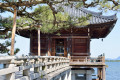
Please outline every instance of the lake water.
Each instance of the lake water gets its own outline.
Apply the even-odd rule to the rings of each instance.
[[[106,69],[106,80],[120,80],[120,62],[106,62],[106,66],[107,64],[108,66]],[[0,68],[2,68],[4,66],[0,64]]]
[[[108,68],[106,70],[106,80],[120,80],[120,62],[106,62],[106,65],[108,65]]]

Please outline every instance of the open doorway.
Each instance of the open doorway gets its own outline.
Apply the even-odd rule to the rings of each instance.
[[[64,39],[56,39],[55,43],[56,45],[55,46],[56,54],[54,55],[59,56],[64,56]]]

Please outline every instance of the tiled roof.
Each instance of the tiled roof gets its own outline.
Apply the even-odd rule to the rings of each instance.
[[[84,16],[84,17],[88,15],[89,14],[91,14],[92,15],[89,21],[91,25],[92,24],[99,24],[108,22],[112,21],[117,20],[116,15],[116,14],[109,16],[104,16],[103,17],[102,12],[95,12],[88,10],[84,8],[76,8],[75,5],[72,5],[72,8],[71,5],[67,6],[66,6],[63,4],[59,4],[55,6],[58,6],[54,8],[58,9],[56,8],[59,6],[60,6],[65,10],[63,11],[67,13],[72,17],[80,17]]]

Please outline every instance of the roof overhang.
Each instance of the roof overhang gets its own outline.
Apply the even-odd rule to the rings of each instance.
[[[86,33],[86,35],[89,27],[90,31],[90,35],[92,39],[97,38],[104,38],[110,33],[113,28],[115,23],[116,23],[116,20],[108,22],[105,23],[97,24],[91,24],[87,26],[83,27],[71,27],[67,29],[62,29],[56,32],[49,34],[50,35],[57,35],[55,34],[59,32],[61,34],[76,34]],[[24,37],[29,38],[30,38],[30,33],[33,33],[38,31],[36,30],[32,30],[25,28],[27,29],[21,29],[16,31],[17,34]],[[41,33],[41,35],[44,34],[45,35],[49,35],[47,34]],[[72,33],[71,33],[71,29],[72,29]]]

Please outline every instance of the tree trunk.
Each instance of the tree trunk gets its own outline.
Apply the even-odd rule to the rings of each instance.
[[[13,56],[14,54],[14,46],[15,38],[16,26],[16,20],[17,12],[16,7],[12,7],[14,8],[14,12],[13,23],[12,35],[11,42],[11,51],[10,55]]]

